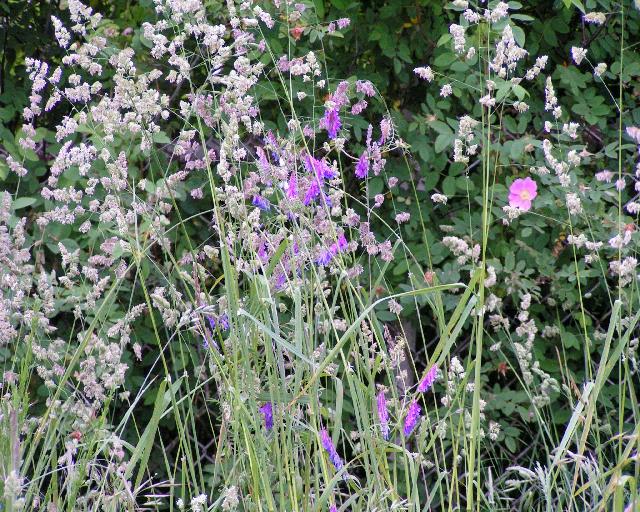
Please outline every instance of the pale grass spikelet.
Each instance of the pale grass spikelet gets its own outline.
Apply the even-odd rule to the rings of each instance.
[[[609,267],[612,275],[618,276],[620,285],[622,287],[626,286],[639,278],[636,269],[638,265],[637,259],[633,257],[625,257],[622,261],[616,260],[610,262]]]
[[[587,52],[587,50],[583,48],[575,46],[571,48],[571,53],[572,59],[575,63],[576,65],[580,65],[586,56]]]
[[[446,195],[438,193],[431,194],[431,198],[432,202],[439,204],[445,204],[446,206],[448,199]]]
[[[454,51],[459,54],[461,54],[465,52],[466,39],[465,34],[465,29],[463,26],[456,24],[451,24],[449,28],[449,32],[453,38],[454,47]]]
[[[467,8],[463,13],[463,16],[468,23],[471,24],[475,24],[479,23],[482,19],[482,16],[478,13],[472,10]]]
[[[192,498],[190,503],[192,512],[203,512],[206,510],[207,498],[207,494],[201,494],[193,498]]]
[[[227,488],[223,491],[224,498],[222,504],[222,508],[225,512],[230,511],[236,510],[239,504],[238,490],[238,486],[231,486]]]
[[[520,101],[516,101],[513,105],[517,112],[521,114],[526,112],[529,110],[529,106],[527,103]]]
[[[596,25],[601,25],[605,23],[606,19],[606,14],[599,12],[590,12],[583,15],[583,18],[586,23],[590,23]]]
[[[429,66],[425,66],[423,67],[418,67],[413,70],[416,75],[425,80],[428,82],[432,82],[435,77],[435,76],[432,70]]]
[[[6,159],[6,163],[10,170],[20,177],[25,177],[28,173],[27,169],[19,162],[13,159],[12,155],[7,155]]]
[[[594,69],[594,76],[598,77],[602,77],[603,74],[607,71],[608,67],[606,63],[598,63]]]
[[[488,21],[492,23],[496,23],[506,17],[507,17],[508,13],[509,6],[506,2],[499,1],[491,11],[485,11],[485,17]]]
[[[582,214],[583,210],[580,198],[576,193],[567,193],[566,198],[566,204],[568,210],[571,215],[575,215]]]
[[[451,95],[453,91],[451,84],[446,84],[441,87],[440,92],[440,96],[445,98]]]
[[[562,114],[562,110],[558,103],[553,86],[552,82],[551,77],[547,77],[546,81],[545,90],[545,111],[551,111],[555,119],[559,119]]]

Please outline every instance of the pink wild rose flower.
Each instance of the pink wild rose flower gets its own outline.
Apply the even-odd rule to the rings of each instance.
[[[509,190],[509,206],[517,208],[526,211],[530,209],[532,204],[532,200],[537,196],[537,185],[535,181],[528,177],[523,179],[516,179],[512,184]]]

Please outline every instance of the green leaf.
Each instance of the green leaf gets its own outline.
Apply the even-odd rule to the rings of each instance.
[[[35,203],[37,199],[36,198],[28,197],[21,197],[16,199],[12,202],[12,206],[13,210],[16,210],[30,206]]]
[[[345,10],[349,5],[349,1],[347,0],[330,0],[332,5],[338,9],[343,10]]]
[[[436,139],[434,146],[436,153],[440,153],[444,151],[448,147],[452,144],[454,138],[453,135],[440,134]]]
[[[325,13],[324,0],[314,0],[313,2],[314,4],[317,16],[319,19],[323,19],[325,17]]]
[[[140,461],[140,465],[136,480],[136,487],[138,487],[147,469],[147,465],[158,427],[159,421],[162,414],[169,403],[169,399],[165,399],[165,392],[167,381],[163,379],[157,392],[154,408],[152,416],[139,441],[131,457],[125,473],[125,479],[130,477],[136,464]]]
[[[456,190],[456,178],[455,178],[451,176],[447,176],[443,181],[442,186],[442,190],[444,194],[448,196],[452,196],[455,194]]]

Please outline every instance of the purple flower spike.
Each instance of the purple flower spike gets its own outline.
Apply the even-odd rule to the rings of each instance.
[[[327,163],[325,159],[319,160],[315,158],[308,154],[303,157],[303,162],[306,169],[309,173],[315,175],[319,180],[332,179],[336,177],[336,173]]]
[[[316,198],[320,195],[321,189],[320,191],[320,186],[317,179],[314,179],[310,185],[304,197],[303,202],[304,205],[307,206]]]
[[[414,400],[409,406],[409,410],[405,419],[404,428],[404,436],[409,437],[417,424],[420,417],[421,412],[421,408],[419,404]]]
[[[388,426],[389,417],[385,395],[384,391],[379,391],[377,398],[377,410],[378,416],[380,423],[380,427],[382,435],[385,440],[388,440],[389,436],[389,424]]]
[[[360,157],[356,165],[355,174],[357,178],[364,179],[368,175],[369,171],[370,164],[369,163],[369,158],[366,150]]]
[[[264,211],[268,211],[270,208],[270,202],[265,198],[259,195],[255,195],[253,198],[252,203],[255,206]]]
[[[265,427],[267,431],[271,431],[273,428],[273,407],[271,402],[266,402],[263,406],[259,408],[260,413],[264,416]]]
[[[257,148],[256,146],[256,152],[258,155],[258,164],[260,168],[263,172],[269,172],[270,168],[270,165],[265,152],[263,148],[258,146]]]
[[[327,452],[330,460],[336,469],[340,470],[344,465],[342,460],[338,454],[328,433],[326,429],[322,429],[320,432],[320,436],[322,445]]]
[[[329,509],[329,512],[338,512],[337,506],[335,505],[331,505]]]
[[[337,245],[339,252],[340,252],[346,249],[348,245],[348,243],[344,234],[340,234],[338,238]]]
[[[229,329],[229,324],[228,317],[226,313],[224,313],[218,318],[218,322],[220,326],[221,329],[225,331]]]
[[[329,138],[332,139],[336,138],[339,131],[341,127],[341,122],[338,111],[335,107],[326,110],[325,115],[323,119],[323,124],[328,133]]]
[[[323,250],[319,255],[316,260],[317,265],[321,266],[325,266],[329,264],[333,257],[333,253],[329,250]]]
[[[214,331],[216,328],[216,321],[214,317],[209,315],[207,315],[206,318],[212,331]]]
[[[295,170],[294,170],[291,175],[288,182],[287,193],[287,197],[290,199],[296,199],[298,195],[298,183],[297,176]]]
[[[417,389],[419,392],[423,393],[427,391],[431,388],[437,377],[437,368],[434,364],[420,382]]]

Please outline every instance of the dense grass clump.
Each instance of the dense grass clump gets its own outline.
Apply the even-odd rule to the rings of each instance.
[[[560,19],[581,25],[582,44],[556,45],[550,58],[536,34],[552,40],[535,7],[495,1],[479,5],[459,0],[432,8],[433,26],[442,28],[429,53],[407,54],[418,15],[401,29],[393,66],[397,75],[426,99],[420,110],[367,66],[379,58],[339,43],[364,31],[347,16],[330,17],[323,2],[159,0],[139,4],[139,24],[124,29],[89,5],[70,0],[65,11],[50,17],[59,57],[24,56],[29,98],[15,127],[0,132],[3,184],[0,211],[0,511],[153,510],[229,511],[638,510],[638,323],[640,318],[637,258],[640,179],[637,45],[638,11],[629,3],[567,1],[554,6]],[[366,40],[391,45],[373,22]],[[360,7],[330,0],[336,11]]]

